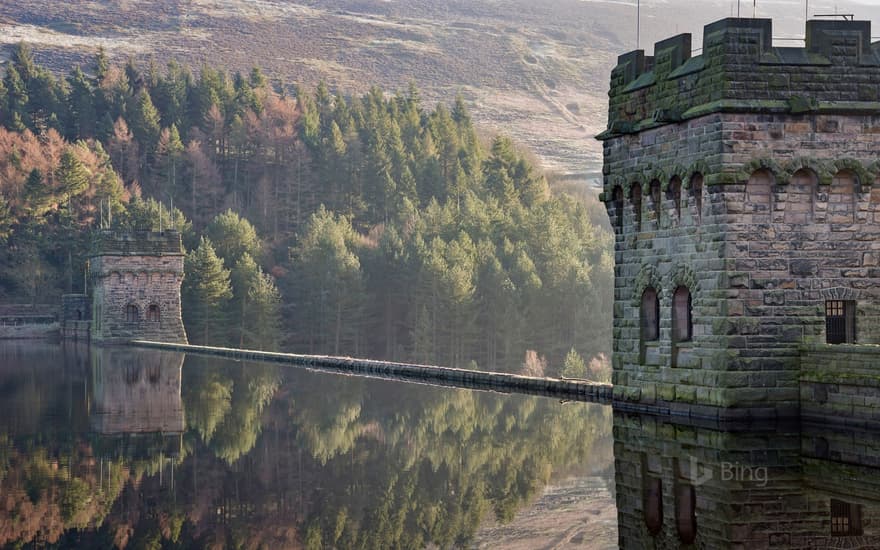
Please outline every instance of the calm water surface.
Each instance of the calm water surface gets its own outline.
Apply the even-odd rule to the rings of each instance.
[[[537,548],[554,546],[612,548],[617,546],[611,408],[542,398],[468,391],[321,373],[263,364],[230,362],[151,350],[81,348],[31,343],[0,343],[0,547],[155,548],[406,548],[435,547]]]
[[[796,424],[765,424],[727,429],[611,412],[609,406],[442,388],[133,349],[93,349],[42,344],[0,343],[0,548],[473,548],[530,550],[540,548],[880,548],[880,434],[875,430],[855,430]]]

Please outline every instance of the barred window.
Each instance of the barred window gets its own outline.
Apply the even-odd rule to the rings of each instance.
[[[855,343],[855,301],[830,300],[825,303],[826,331],[826,342],[832,344]]]
[[[659,329],[660,314],[659,309],[659,300],[657,292],[654,288],[648,287],[643,293],[641,303],[641,336],[643,341],[653,341],[658,340],[660,336]]]
[[[831,511],[831,532],[833,535],[846,536],[858,536],[863,534],[861,516],[861,506],[859,505],[835,499],[831,499],[830,503]]]

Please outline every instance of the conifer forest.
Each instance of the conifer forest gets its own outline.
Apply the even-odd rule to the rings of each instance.
[[[308,90],[269,81],[258,68],[232,75],[210,66],[112,64],[102,50],[91,63],[59,78],[36,62],[26,43],[17,45],[0,84],[0,241],[0,298],[6,302],[57,303],[61,294],[84,291],[91,238],[95,230],[179,230],[187,252],[182,293],[184,322],[191,343],[363,357],[525,373],[605,379],[610,341],[614,237],[599,223],[605,212],[595,199],[554,185],[513,137],[487,135],[475,126],[461,96],[430,107],[419,99],[418,82],[402,83],[400,90],[373,89],[359,98],[321,86]]]

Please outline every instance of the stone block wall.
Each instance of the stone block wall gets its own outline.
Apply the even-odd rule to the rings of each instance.
[[[825,300],[856,301],[856,343],[880,343],[880,162],[880,104],[873,101],[880,73],[879,46],[869,46],[869,29],[861,22],[810,22],[807,49],[771,47],[769,20],[724,20],[707,27],[703,59],[689,58],[689,36],[683,35],[657,44],[653,61],[637,52],[623,56],[612,76],[609,128],[603,135],[605,188],[603,196],[617,234],[614,321],[614,398],[632,408],[718,418],[797,416],[799,404],[800,344],[825,342]],[[688,288],[692,296],[693,342],[672,344],[672,294],[679,285]],[[645,343],[640,330],[640,299],[647,286],[660,291],[660,339]],[[774,86],[775,79],[786,79],[786,86]]]
[[[800,381],[800,391],[802,414],[805,418],[821,421],[848,425],[880,427],[880,346],[850,345],[841,346],[821,345],[812,345],[803,347]]]
[[[131,239],[126,235],[105,234],[99,240],[91,261],[92,287],[92,339],[97,342],[124,342],[133,339],[144,339],[164,342],[185,343],[186,337],[181,316],[180,290],[183,274],[184,258],[178,232],[167,232],[163,234],[134,235]],[[150,307],[158,307],[158,319],[150,313]],[[133,316],[128,313],[129,306],[137,309]]]

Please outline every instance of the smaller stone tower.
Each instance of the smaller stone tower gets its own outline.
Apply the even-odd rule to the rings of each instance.
[[[183,276],[184,256],[180,235],[177,231],[124,233],[111,231],[102,231],[96,236],[90,260],[92,295],[92,316],[91,339],[97,343],[120,343],[135,339],[140,339],[174,343],[187,343],[181,316],[180,288]]]

